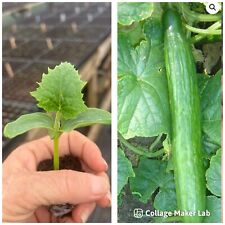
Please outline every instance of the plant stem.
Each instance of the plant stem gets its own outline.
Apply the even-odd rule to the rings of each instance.
[[[57,138],[54,138],[54,151],[53,162],[53,166],[54,170],[59,170],[59,146],[58,148],[59,142],[59,137],[55,137]]]
[[[189,30],[195,33],[203,34],[208,35],[221,35],[221,32],[223,31],[219,30],[214,30],[202,29],[190,26],[191,25],[185,24],[185,27]]]
[[[207,36],[206,34],[200,34],[196,35],[191,39],[192,43],[195,43],[201,40]],[[221,28],[221,21],[218,21],[214,23],[214,24],[207,28],[207,30],[216,30],[220,28]]]
[[[193,21],[202,22],[212,22],[217,21],[221,19],[221,13],[218,13],[214,15],[206,14],[197,13],[189,9],[189,7],[184,3],[180,3],[179,6],[184,14],[185,14],[186,18],[192,19]]]
[[[151,152],[159,142],[163,134],[161,134],[158,136],[157,137],[150,146],[149,149]]]
[[[59,170],[59,138],[60,134],[59,136],[60,124],[60,112],[57,112],[55,117],[54,128],[54,151],[53,162],[53,166],[54,170]]]
[[[142,148],[138,147],[140,148],[134,146],[131,144],[126,140],[125,140],[121,134],[118,134],[119,140],[120,142],[130,150],[139,155],[141,155],[145,156],[149,158],[152,158],[157,157],[163,154],[164,153],[164,149],[161,149],[155,152],[148,152],[146,148],[146,150]]]

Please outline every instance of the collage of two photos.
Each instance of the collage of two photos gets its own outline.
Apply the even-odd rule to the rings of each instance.
[[[2,222],[33,223],[43,222],[48,223],[181,223],[222,223],[222,104],[222,43],[223,4],[219,2],[95,2],[2,2],[2,187]]]

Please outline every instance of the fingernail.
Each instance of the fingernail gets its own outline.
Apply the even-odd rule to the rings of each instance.
[[[108,200],[109,201],[108,206],[111,206],[111,195],[110,191],[108,191],[106,196]]]
[[[88,219],[94,210],[96,206],[96,203],[94,202],[90,203],[89,202],[89,206],[83,210],[82,211],[80,215],[81,222],[83,223],[87,222]]]
[[[94,208],[89,208],[91,209],[87,209],[83,211],[81,215],[81,219],[82,223],[88,222],[87,221],[92,212]],[[94,206],[95,208],[95,203]]]
[[[89,216],[86,212],[83,212],[81,216],[82,223],[86,223],[87,220]]]
[[[106,161],[105,160],[104,158],[103,161],[104,165],[105,163],[105,170],[108,170],[108,165]]]

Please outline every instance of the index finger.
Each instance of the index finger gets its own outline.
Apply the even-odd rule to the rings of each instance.
[[[59,155],[61,156],[68,155],[72,155],[79,158],[92,170],[97,172],[106,171],[108,167],[107,164],[103,158],[101,152],[95,143],[93,142],[85,136],[80,133],[76,131],[73,131],[69,133],[65,133],[60,136],[59,143]],[[26,163],[26,168],[28,165],[29,169],[36,169],[37,165],[43,160],[53,158],[53,141],[47,136],[40,139],[33,141],[27,143],[19,147],[15,152],[17,158],[22,162]],[[34,160],[32,163],[32,159]]]

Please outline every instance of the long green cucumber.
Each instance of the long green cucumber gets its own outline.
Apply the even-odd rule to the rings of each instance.
[[[203,160],[201,142],[200,106],[195,65],[190,46],[184,35],[180,16],[176,11],[169,9],[163,14],[163,21],[165,30],[164,43],[164,47],[167,78],[169,91],[170,107],[172,118],[172,134],[171,138],[172,146],[172,154],[174,167],[177,202],[177,206],[181,213],[186,213],[186,216],[182,217],[183,222],[202,222],[203,217],[199,216],[199,213],[205,210],[205,179],[203,165]]]

